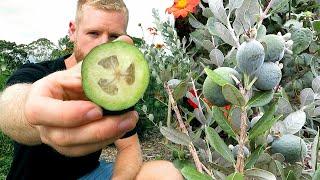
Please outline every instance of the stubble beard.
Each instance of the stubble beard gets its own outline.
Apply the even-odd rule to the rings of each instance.
[[[85,55],[84,54],[82,50],[80,50],[82,49],[78,47],[78,44],[76,40],[74,43],[74,52],[76,61],[79,62],[83,60]]]

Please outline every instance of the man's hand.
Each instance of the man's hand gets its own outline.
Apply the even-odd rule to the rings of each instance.
[[[102,117],[102,108],[87,100],[83,92],[81,81],[81,74],[79,70],[81,65],[78,65],[68,70],[60,71],[49,75],[33,83],[27,97],[25,105],[25,114],[27,121],[30,125],[38,130],[40,138],[42,142],[49,145],[61,153],[68,156],[82,156],[96,151],[115,141],[126,133],[134,128],[138,120],[138,114],[134,111],[118,116],[112,116]],[[123,37],[119,39],[133,42],[129,37]]]

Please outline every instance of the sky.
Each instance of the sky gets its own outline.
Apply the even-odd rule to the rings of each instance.
[[[47,0],[0,0],[0,40],[4,40],[18,43],[19,44],[27,44],[40,38],[46,38],[57,44],[59,38],[67,35],[69,21],[74,19],[76,4],[77,0],[53,0],[55,1]],[[124,0],[129,10],[129,23],[127,32],[130,36],[141,37],[142,35],[141,28],[137,26],[140,22],[145,29],[154,25],[153,24],[152,9],[154,8],[158,9],[162,17],[166,17],[164,13],[166,8],[173,4],[173,0]]]

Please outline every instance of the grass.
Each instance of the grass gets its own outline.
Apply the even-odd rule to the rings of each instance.
[[[13,145],[11,140],[6,136],[2,133],[0,131],[0,180],[5,179],[7,174],[8,174],[12,160],[13,154]]]

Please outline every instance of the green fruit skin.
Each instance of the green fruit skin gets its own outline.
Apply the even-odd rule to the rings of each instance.
[[[280,153],[285,157],[285,161],[290,163],[294,163],[302,160],[301,157],[305,158],[304,157],[306,156],[307,148],[305,143],[304,140],[297,136],[289,134],[287,134],[276,140],[272,143],[271,148],[272,154],[276,153]]]
[[[238,49],[236,56],[237,65],[241,71],[242,72],[247,74],[250,75],[257,71],[260,68],[264,61],[265,56],[264,49],[261,43],[255,40],[251,40],[247,42],[243,42]]]
[[[207,77],[204,82],[203,85],[203,93],[205,98],[211,103],[215,105],[221,107],[230,104],[228,101],[226,101],[222,93],[222,87],[212,81],[210,77]],[[213,71],[217,73],[221,76],[227,81],[231,84],[235,85],[235,83],[231,76],[232,75],[236,76],[239,80],[240,78],[240,74],[235,70],[231,68],[227,67],[220,67],[216,69]]]
[[[255,75],[258,79],[257,80],[254,84],[255,87],[260,90],[271,90],[275,87],[280,83],[282,77],[282,73],[281,70],[278,65],[272,62],[265,62],[261,67],[255,74]]]
[[[285,49],[285,41],[280,36],[272,34],[268,34],[270,35],[263,36],[260,40],[260,41],[264,47],[265,51],[265,62],[274,62],[279,61],[283,58]]]
[[[240,147],[241,146],[237,145],[232,149],[232,151],[234,158],[237,158],[238,152]],[[250,153],[249,149],[245,146],[244,145],[243,152],[245,157],[247,157],[251,154]]]

